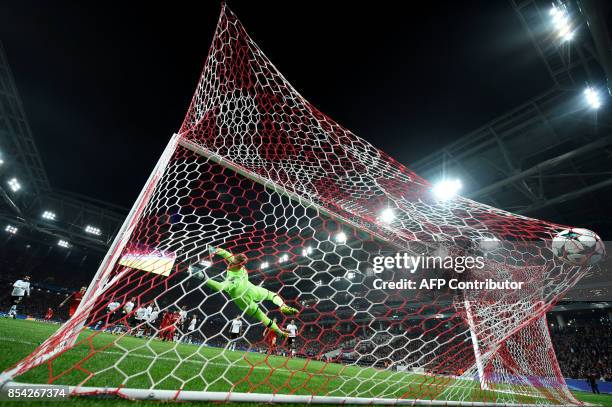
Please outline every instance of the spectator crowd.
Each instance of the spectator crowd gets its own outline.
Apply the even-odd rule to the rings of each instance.
[[[551,333],[552,341],[560,367],[564,377],[580,379],[585,379],[591,375],[595,375],[598,380],[612,381],[612,330],[609,325],[595,325],[586,327],[558,329]]]

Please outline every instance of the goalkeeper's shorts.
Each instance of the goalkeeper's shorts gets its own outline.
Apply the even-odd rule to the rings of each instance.
[[[232,281],[229,279],[224,282],[224,289],[230,296],[241,310],[245,311],[247,315],[251,316],[258,311],[259,303],[269,298],[271,292],[262,287],[254,285],[247,280],[243,279],[236,281]]]
[[[269,291],[262,287],[253,284],[246,280],[233,281],[228,279],[224,285],[224,289],[233,299],[248,303],[260,303],[268,298]]]

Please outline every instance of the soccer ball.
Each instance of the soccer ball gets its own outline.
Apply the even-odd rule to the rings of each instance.
[[[593,265],[599,262],[605,255],[605,247],[600,237],[595,233],[587,229],[579,228],[565,229],[554,237],[552,243],[552,251],[554,255],[564,262],[573,265],[580,266]]]
[[[483,253],[488,253],[493,252],[501,247],[501,243],[497,237],[493,236],[488,236],[490,237],[485,237],[481,238],[478,242],[478,245],[480,249]]]

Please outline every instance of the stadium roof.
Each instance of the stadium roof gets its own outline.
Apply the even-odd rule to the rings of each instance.
[[[610,43],[609,33],[601,26],[592,22],[605,16],[606,10],[579,9],[575,2],[566,2],[565,5],[576,27],[571,41],[561,42],[550,30],[550,2],[529,0],[523,1],[511,0],[514,10],[528,34],[553,84],[550,89],[536,96],[445,147],[413,163],[411,167],[419,174],[431,180],[444,177],[459,177],[464,183],[464,196],[517,213],[553,221],[568,225],[590,228],[601,234],[604,239],[612,238],[612,218],[609,213],[612,201],[612,106],[608,103],[595,110],[585,100],[585,89],[590,86],[605,96],[608,79],[605,72],[610,68],[606,64],[612,56],[610,47],[599,47],[599,43]]]
[[[30,127],[6,56],[0,42],[0,150],[2,162],[2,171],[0,175],[0,218],[4,223],[16,226],[24,233],[43,234],[53,246],[60,239],[64,239],[74,246],[105,252],[107,246],[113,238],[127,212],[125,208],[70,192],[54,189],[50,184],[43,162],[36,145],[35,138]],[[88,225],[93,225],[100,230],[100,234],[87,233],[85,229]],[[18,191],[6,183],[14,179],[18,186]],[[54,215],[46,218],[42,216],[46,211]]]

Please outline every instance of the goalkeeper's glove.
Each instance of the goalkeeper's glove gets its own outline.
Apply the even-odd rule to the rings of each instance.
[[[198,270],[200,271],[195,270],[191,265],[190,267],[188,267],[189,278],[193,278],[202,281],[206,279],[206,275],[204,272],[204,270]]]

